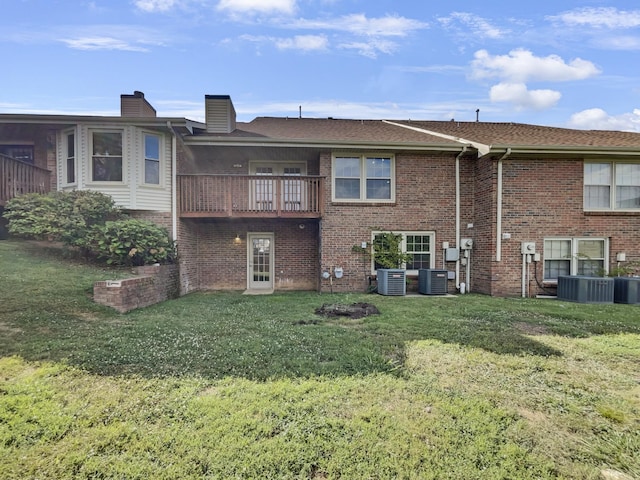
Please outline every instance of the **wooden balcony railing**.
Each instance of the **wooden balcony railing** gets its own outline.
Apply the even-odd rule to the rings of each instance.
[[[314,176],[272,176],[250,175],[182,175],[178,175],[179,197],[179,212],[182,217],[279,217],[302,218],[321,218],[323,211],[323,200],[324,177]]]
[[[50,171],[21,161],[5,155],[0,154],[0,205],[5,205],[8,200],[17,196],[28,193],[47,193],[50,189]]]

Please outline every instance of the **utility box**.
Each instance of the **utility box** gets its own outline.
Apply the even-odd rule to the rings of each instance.
[[[378,293],[382,295],[389,295],[402,296],[406,295],[406,271],[399,269],[377,269],[377,285]]]
[[[631,304],[640,304],[640,277],[614,277],[614,303]]]
[[[429,295],[444,295],[448,293],[448,274],[447,270],[423,269],[418,269],[418,275],[419,287],[418,289],[419,293]]]
[[[557,298],[560,299],[580,303],[591,303],[606,304],[613,303],[614,299],[614,279],[601,277],[573,276],[559,276],[557,287]]]

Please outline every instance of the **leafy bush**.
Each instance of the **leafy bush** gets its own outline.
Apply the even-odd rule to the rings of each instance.
[[[109,221],[102,225],[95,225],[92,229],[88,239],[88,247],[98,258],[106,260],[106,263],[113,265],[136,266],[158,263],[173,263],[175,259],[175,247],[166,230],[148,221],[132,219],[124,219],[115,221]]]
[[[16,197],[7,202],[4,215],[9,221],[8,229],[11,234],[25,238],[46,239],[61,241],[68,245],[86,248],[86,240],[92,225],[101,224],[108,220],[118,218],[122,215],[111,197],[103,193],[86,190],[78,190],[67,192],[52,192],[45,195],[39,194],[29,194]]]

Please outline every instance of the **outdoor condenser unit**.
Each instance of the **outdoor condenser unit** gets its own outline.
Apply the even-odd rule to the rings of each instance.
[[[614,277],[614,303],[633,304],[640,304],[640,277]]]
[[[429,295],[444,295],[448,293],[448,274],[447,270],[423,269],[419,269],[418,272],[419,293]]]
[[[614,297],[614,279],[601,277],[573,276],[559,276],[557,287],[557,298],[564,300],[581,303],[613,303]]]
[[[377,285],[378,293],[382,295],[392,295],[401,296],[406,295],[406,271],[398,269],[377,269]]]

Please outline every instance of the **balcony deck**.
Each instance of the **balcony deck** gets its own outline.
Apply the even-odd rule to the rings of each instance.
[[[7,201],[17,196],[28,193],[39,193],[43,194],[50,191],[50,171],[21,161],[5,155],[0,154],[0,206],[4,206]]]
[[[226,217],[273,218],[321,218],[323,213],[323,203],[324,177],[316,176],[276,176],[254,175],[178,175],[178,209],[182,218],[219,218]]]

